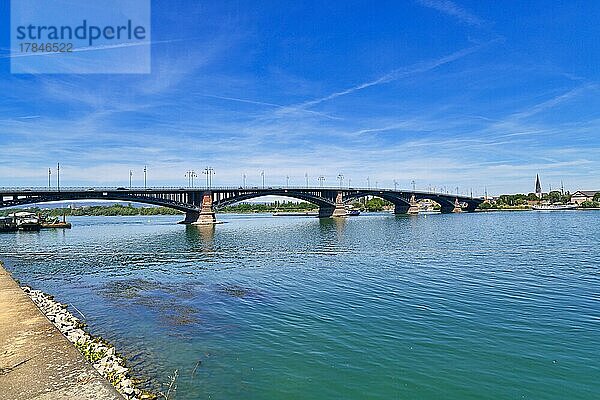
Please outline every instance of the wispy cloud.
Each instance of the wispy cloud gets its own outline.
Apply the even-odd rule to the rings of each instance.
[[[313,185],[320,174],[327,177],[326,184],[337,184],[336,177],[340,172],[356,186],[365,185],[367,176],[382,187],[392,187],[396,179],[406,188],[414,178],[418,187],[473,188],[480,193],[486,185],[491,193],[530,191],[535,173],[541,173],[546,185],[564,179],[569,189],[594,185],[600,154],[600,110],[596,84],[562,72],[564,65],[547,65],[538,58],[516,53],[509,42],[499,46],[488,40],[464,49],[469,38],[457,35],[431,45],[430,38],[444,33],[448,26],[434,26],[425,39],[422,29],[406,27],[407,40],[415,40],[414,47],[406,48],[396,40],[390,47],[387,35],[380,38],[374,22],[372,35],[344,35],[344,42],[324,41],[319,37],[274,37],[270,20],[215,24],[209,29],[196,22],[207,15],[187,15],[189,26],[182,26],[183,2],[179,10],[165,5],[161,15],[172,13],[156,33],[179,38],[183,33],[200,38],[191,45],[165,41],[153,48],[152,74],[143,76],[15,75],[0,72],[0,92],[3,100],[0,109],[0,185],[45,185],[48,168],[59,162],[66,185],[126,185],[130,168],[141,183],[143,165],[148,165],[151,185],[185,185],[184,171],[212,165],[217,172],[216,185],[238,185],[244,172],[250,185],[260,183],[260,171],[265,170],[267,185],[285,184],[285,176],[291,176],[291,184],[303,184],[307,172]],[[438,11],[469,27],[479,27],[477,34],[489,38],[492,24],[450,1],[421,0],[428,16],[439,20]],[[415,56],[415,48],[432,58],[399,68],[395,60]],[[382,60],[367,59],[359,49],[374,45]],[[344,44],[358,51],[345,51]],[[204,3],[198,13],[207,12]]]
[[[417,74],[428,72],[446,64],[452,63],[473,53],[494,42],[495,41],[491,41],[484,44],[469,47],[455,52],[435,60],[418,63],[408,67],[400,68],[394,70],[376,79],[362,83],[340,91],[332,93],[326,96],[295,105],[287,107],[288,110],[302,109],[311,107],[324,102],[375,86],[391,82]]]
[[[283,105],[266,102],[253,100],[222,96],[216,95],[204,94],[201,96],[217,99],[237,102],[256,105],[272,107],[280,109],[286,109],[289,107]],[[329,114],[324,113],[310,110],[306,110],[299,108],[298,111],[324,117],[328,119],[335,120],[341,120],[342,118],[329,115]]]
[[[586,92],[592,90],[597,90],[599,86],[594,83],[586,83],[564,93],[533,106],[526,110],[514,114],[513,117],[518,118],[527,118],[551,109],[561,104],[569,101],[580,96]]]
[[[423,6],[436,10],[442,13],[455,18],[462,23],[473,26],[479,27],[485,25],[486,21],[464,8],[449,0],[417,0],[417,2]]]

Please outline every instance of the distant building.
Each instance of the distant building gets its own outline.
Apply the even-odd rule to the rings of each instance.
[[[536,195],[541,199],[543,195],[542,190],[542,188],[540,180],[539,175],[536,174],[535,191]]]
[[[587,201],[592,201],[595,195],[600,192],[599,190],[579,190],[581,191],[576,191],[571,197],[571,201],[572,203],[581,204]]]

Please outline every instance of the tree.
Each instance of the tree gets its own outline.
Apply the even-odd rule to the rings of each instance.
[[[598,202],[600,202],[600,192],[598,192],[594,195],[593,200],[593,201]]]
[[[582,205],[579,205],[583,208],[596,208],[600,207],[600,203],[595,201],[586,201],[580,204]]]
[[[561,202],[563,201],[563,197],[560,191],[551,191],[551,192],[547,194],[544,198],[546,200],[547,200],[552,203],[556,203]]]
[[[492,204],[488,202],[484,202],[479,205],[479,209],[486,210],[490,209],[492,208]]]
[[[384,207],[388,207],[392,206],[392,203],[383,199],[376,197],[373,198],[367,201],[365,206],[368,212],[369,211],[374,212],[383,211]]]

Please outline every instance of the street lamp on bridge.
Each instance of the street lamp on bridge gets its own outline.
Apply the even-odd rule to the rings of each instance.
[[[265,186],[265,174],[264,170],[261,170],[260,174],[262,179],[262,187],[264,190]]]
[[[57,163],[57,191],[60,191],[60,163]]]
[[[245,190],[246,186],[246,181],[247,177],[246,173],[243,173],[242,177],[243,179],[243,187]]]
[[[366,179],[367,183],[367,187],[370,191],[370,178],[368,177]]]
[[[307,189],[309,186],[309,176],[307,171],[305,174],[306,186]]]
[[[210,189],[212,185],[212,175],[216,174],[215,173],[213,168],[208,166],[204,169],[203,174],[206,174],[206,183],[207,189]]]
[[[188,187],[194,188],[194,178],[198,177],[197,176],[196,172],[193,170],[188,170],[185,175],[188,179]]]
[[[50,191],[51,187],[51,170],[49,167],[48,172],[48,188]]]
[[[131,191],[132,187],[132,180],[133,172],[131,169],[129,172],[129,188]]]
[[[337,178],[339,181],[339,186],[341,190],[342,186],[344,178],[343,174],[339,174],[337,177]]]
[[[394,185],[394,190],[397,191],[397,188],[398,184],[397,180],[395,180],[393,181]]]
[[[147,166],[144,166],[143,172],[144,174],[144,189],[148,188],[147,187]]]
[[[289,180],[290,178],[288,174],[286,177],[286,189],[289,189]]]
[[[321,176],[318,177],[318,182],[319,180],[320,187],[323,187],[323,184],[326,178],[325,177],[321,175]]]

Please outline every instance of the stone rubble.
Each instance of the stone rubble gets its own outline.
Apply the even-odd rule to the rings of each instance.
[[[134,380],[131,376],[125,360],[122,356],[118,355],[114,347],[100,338],[94,337],[81,328],[86,325],[69,312],[66,305],[55,301],[52,296],[24,285],[22,289],[46,316],[60,331],[65,337],[77,347],[87,360],[91,362],[96,370],[111,383],[126,400],[135,400],[156,399],[155,395],[143,391],[135,387]]]

